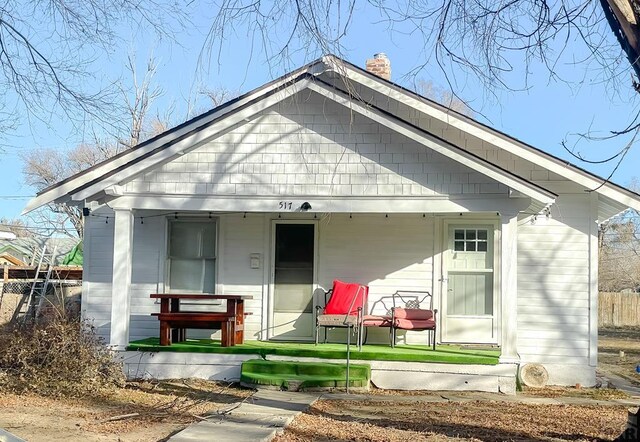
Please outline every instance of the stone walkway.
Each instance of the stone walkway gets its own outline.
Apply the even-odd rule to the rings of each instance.
[[[239,442],[268,441],[275,437],[276,433],[290,423],[297,414],[305,410],[316,400],[320,397],[320,393],[305,393],[270,390],[258,390],[257,392],[238,406],[220,414],[212,416],[207,420],[193,424],[169,439],[171,442],[216,441],[235,441]]]
[[[0,442],[27,442],[22,439],[16,436],[1,428],[0,429]]]
[[[640,388],[632,384],[628,380],[621,377],[613,373],[599,369],[598,370],[598,376],[604,377],[610,386],[625,392],[630,395],[636,397],[640,397]]]

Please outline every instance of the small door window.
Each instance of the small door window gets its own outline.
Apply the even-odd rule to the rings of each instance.
[[[454,229],[454,251],[469,252],[486,252],[488,245],[488,233],[486,229]]]

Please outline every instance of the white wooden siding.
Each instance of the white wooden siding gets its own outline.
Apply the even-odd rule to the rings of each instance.
[[[159,312],[159,304],[150,298],[150,294],[164,291],[164,280],[166,220],[164,217],[145,218],[143,225],[138,221],[134,223],[133,244],[133,257],[131,291],[130,341],[159,335],[159,324],[157,318],[150,315],[154,312]]]
[[[113,241],[114,226],[113,221],[113,212],[103,209],[94,213],[103,217],[111,216],[111,223],[106,223],[110,219],[96,216],[86,217],[84,226],[85,230],[82,304],[83,318],[95,326],[98,335],[108,342],[110,334],[112,282]]]
[[[334,214],[319,222],[319,255],[318,278],[320,286],[328,290],[332,285],[334,279],[365,284],[370,288],[368,313],[385,314],[392,305],[390,296],[397,290],[411,290],[428,291],[433,294],[433,282],[434,220],[431,216],[423,218],[421,214],[403,215],[390,214],[388,218],[383,215],[355,215],[351,218],[345,214]],[[388,342],[388,329],[373,330],[369,331],[369,342]],[[407,342],[425,344],[428,336],[426,332],[409,332],[407,338]]]
[[[589,282],[589,226],[590,212],[589,194],[563,194],[552,208],[551,219],[540,217],[532,224],[530,218],[523,219],[519,225],[518,248],[518,351],[524,363],[529,362],[589,366],[589,345],[590,329],[589,325],[590,301]]]
[[[250,214],[246,217],[240,215],[221,215],[220,228],[220,234],[221,246],[218,251],[220,262],[218,267],[219,279],[224,294],[236,294],[251,295],[253,299],[245,301],[245,312],[252,313],[245,318],[245,339],[259,339],[265,336],[260,333],[263,307],[264,267],[266,263],[264,245],[264,214]],[[254,269],[250,268],[250,254],[260,253],[260,269]],[[266,313],[266,302],[264,310]]]
[[[407,104],[390,99],[387,95],[382,94],[360,83],[349,84],[349,88],[365,101],[395,115],[404,120],[424,130],[503,168],[518,176],[552,190],[546,183],[550,181],[558,181],[568,184],[569,180],[549,171],[543,167],[519,157],[448,124],[444,121],[430,117]],[[333,80],[323,74],[322,79],[331,83]],[[345,84],[337,84],[338,88],[345,89]]]
[[[382,215],[357,215],[352,218],[344,214],[328,216],[320,222],[319,235],[320,244],[319,255],[319,283],[327,289],[331,288],[332,280],[337,279],[361,283],[369,286],[371,304],[381,297],[390,295],[397,290],[432,290],[433,246],[433,218],[419,215],[389,215],[389,219]]]

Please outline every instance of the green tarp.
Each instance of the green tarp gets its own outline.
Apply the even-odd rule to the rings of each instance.
[[[65,257],[62,263],[63,265],[78,266],[83,266],[83,242],[81,241],[75,246],[73,248]]]

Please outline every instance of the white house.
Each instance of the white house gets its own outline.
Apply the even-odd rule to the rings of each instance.
[[[245,335],[249,339],[313,339],[313,288],[329,288],[335,278],[369,285],[371,303],[400,289],[429,290],[439,311],[438,343],[492,344],[501,348],[501,364],[541,363],[548,370],[550,383],[594,385],[597,359],[598,224],[629,208],[640,209],[640,196],[333,56],[327,56],[212,110],[39,193],[24,209],[28,211],[55,200],[86,208],[84,254],[83,312],[115,348],[123,348],[132,340],[158,335],[158,321],[149,314],[159,309],[148,294],[173,290],[250,295]],[[298,262],[288,267],[282,251],[294,244]],[[278,286],[277,277],[296,282],[296,291]]]

